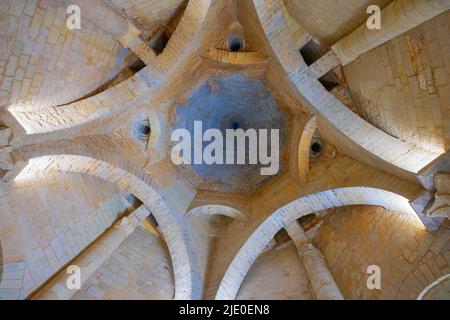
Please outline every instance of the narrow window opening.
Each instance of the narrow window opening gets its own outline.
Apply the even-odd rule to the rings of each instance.
[[[124,194],[124,196],[126,199],[131,205],[134,209],[136,209],[138,208],[143,204],[142,201],[137,198],[137,197],[130,193],[126,193],[128,194]]]
[[[151,131],[151,129],[149,125],[143,125],[141,129],[141,133],[145,136],[146,136],[150,135]]]
[[[0,179],[4,177],[8,172],[8,170],[0,169]]]
[[[150,225],[156,229],[159,225],[156,219],[153,215],[154,214],[150,214],[146,219],[146,220]]]
[[[143,115],[144,118],[138,119],[134,122],[131,129],[132,131],[132,136],[135,138],[147,143],[151,134],[151,129],[150,122],[147,116]]]
[[[154,51],[156,55],[158,55],[162,53],[167,45],[169,38],[164,30],[161,30],[153,37],[149,40],[149,45]]]
[[[318,79],[319,81],[324,87],[327,91],[330,91],[340,85],[339,81],[333,73],[331,70],[324,75]]]
[[[291,240],[290,236],[284,228],[282,228],[275,234],[274,239],[275,240],[277,244],[282,244],[287,242]]]
[[[313,39],[312,39],[306,43],[300,50],[300,53],[308,67],[311,65],[316,61],[325,53],[321,45],[318,43]]]
[[[242,39],[235,37],[230,37],[228,40],[228,44],[230,51],[235,52],[237,52],[241,50],[243,46],[243,42]]]
[[[129,66],[129,68],[132,72],[134,74],[138,72],[145,67],[145,63],[141,60],[138,57],[137,59],[134,63]]]
[[[313,142],[310,147],[312,153],[315,155],[321,152],[322,150],[322,145],[318,142]]]
[[[308,214],[301,217],[297,219],[298,222],[303,225],[303,224],[307,224],[310,221],[316,218],[316,214],[314,213],[310,213],[312,214]]]

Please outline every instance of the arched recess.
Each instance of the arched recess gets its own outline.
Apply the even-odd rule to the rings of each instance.
[[[194,0],[190,1],[180,22],[165,49],[156,59],[159,66],[163,68],[165,72],[161,74],[155,71],[150,64],[128,79],[98,94],[88,98],[63,105],[56,105],[39,110],[31,111],[15,108],[9,110],[26,131],[28,135],[34,135],[50,133],[64,130],[65,136],[79,133],[89,127],[95,126],[100,121],[125,111],[131,106],[141,102],[147,102],[153,99],[155,92],[163,89],[166,83],[173,82],[173,78],[181,74],[186,75],[182,64],[190,58],[190,54],[194,53],[196,48],[192,44],[202,24],[210,5],[211,0]],[[128,31],[129,25],[120,29],[121,33],[117,31],[118,35]]]
[[[220,215],[227,216],[231,218],[243,221],[247,221],[247,216],[242,212],[232,207],[223,205],[203,205],[192,209],[185,214],[185,216],[193,216],[200,217],[210,215]]]
[[[439,154],[425,151],[412,146],[383,132],[361,118],[347,108],[333,95],[327,91],[313,75],[299,53],[299,49],[306,43],[310,36],[290,15],[282,0],[254,0],[254,6],[267,39],[273,50],[275,56],[282,65],[290,80],[296,87],[306,104],[316,113],[318,122],[322,135],[335,145],[344,153],[358,160],[386,171],[414,181],[415,175],[424,167],[439,156]]]
[[[438,279],[429,284],[427,287],[423,289],[417,298],[417,300],[427,300],[427,296],[431,294],[435,289],[441,286],[446,286],[444,285],[450,286],[450,273],[444,275]],[[443,297],[444,299],[448,297]]]
[[[280,208],[270,215],[252,234],[246,242],[240,249],[228,267],[217,292],[216,299],[221,300],[228,300],[235,299],[242,282],[255,260],[278,231],[302,216],[315,212],[336,207],[352,205],[370,205],[381,206],[392,211],[398,211],[414,218],[415,214],[407,199],[397,194],[380,189],[365,187],[352,187],[329,190],[302,197]]]
[[[168,152],[168,145],[167,141],[169,138],[169,120],[167,114],[155,109],[151,109],[148,113],[148,117],[150,124],[151,131],[150,138],[147,150],[150,158],[149,161],[150,164],[155,163],[163,158]]]
[[[26,131],[30,135],[42,134],[67,129],[81,129],[80,127],[89,123],[95,124],[99,121],[129,109],[131,105],[136,104],[138,99],[142,97],[145,93],[151,93],[154,84],[147,80],[155,77],[146,67],[128,79],[106,90],[88,98],[65,105],[49,107],[38,111],[26,111],[13,109],[9,109],[10,112]]]
[[[31,158],[47,155],[70,154],[85,156],[103,160],[136,174],[141,168],[150,166],[158,162],[166,156],[168,146],[166,141],[169,137],[168,128],[168,114],[158,109],[150,109],[145,105],[139,105],[134,109],[105,123],[90,133],[81,130],[79,134],[65,130],[35,135],[28,135],[21,137],[21,147],[13,150],[14,158],[24,163]],[[147,132],[145,137],[137,136],[136,130],[144,128],[144,121]],[[123,153],[130,154],[132,156],[125,159],[121,156]],[[90,148],[89,145],[96,145],[96,148]]]
[[[214,61],[217,63],[224,64],[224,66],[229,68],[233,65],[247,66],[251,66],[255,68],[259,65],[263,65],[264,68],[267,63],[269,59],[258,52],[231,52],[226,50],[214,48],[210,48],[203,53],[203,57],[210,60]]]
[[[175,31],[170,38],[164,50],[157,58],[159,64],[163,69],[167,71],[172,67],[179,63],[196,48],[195,46],[196,42],[194,40],[202,26],[205,18],[211,5],[211,0],[190,0],[188,3],[183,15]]]
[[[53,155],[49,156],[43,156],[30,159],[28,164],[16,178],[15,181],[26,178],[30,174],[43,171],[47,172],[58,171],[73,172],[91,175],[115,184],[120,191],[125,191],[134,195],[144,203],[149,209],[156,219],[168,247],[172,262],[175,281],[175,299],[194,299],[199,298],[196,292],[193,292],[192,279],[194,270],[192,270],[189,254],[183,236],[183,231],[179,223],[180,217],[177,216],[176,211],[155,189],[152,185],[133,175],[107,162],[89,157],[72,155]]]
[[[2,50],[2,65],[8,61],[13,70],[20,65],[22,76],[14,78],[14,72],[1,69],[3,86],[0,101],[0,107],[11,107],[23,110],[37,110],[56,105],[64,105],[91,93],[93,88],[97,88],[110,81],[118,71],[122,46],[116,40],[117,36],[126,33],[128,29],[128,21],[102,0],[80,0],[74,1],[61,0],[33,2],[26,6],[24,1],[3,1],[0,9],[1,33],[8,36],[2,36],[0,43]],[[67,16],[66,9],[75,14],[79,8],[81,15],[81,31],[76,29],[69,30],[66,25]],[[28,23],[17,23],[24,18]],[[78,8],[70,7],[75,4]]]
[[[177,15],[179,11],[184,9],[186,0],[161,1],[149,0],[150,1],[134,0],[127,1],[119,0],[109,0],[110,4],[118,11],[122,12],[124,16],[133,21],[139,21],[139,25],[140,29],[145,31],[145,33],[151,35],[156,33],[161,27],[171,23],[171,21],[175,15]]]
[[[306,177],[309,172],[310,168],[310,147],[313,136],[317,128],[317,124],[316,117],[314,116],[309,119],[304,128],[300,140],[298,148],[297,169],[300,182],[305,183],[306,181]]]

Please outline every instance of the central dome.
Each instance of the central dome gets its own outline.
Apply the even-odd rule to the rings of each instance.
[[[281,152],[286,141],[286,119],[275,100],[265,86],[262,81],[249,79],[240,74],[235,74],[225,77],[213,77],[194,91],[186,105],[178,105],[176,111],[177,119],[172,129],[187,129],[191,134],[192,139],[194,139],[194,122],[201,121],[203,133],[209,129],[219,129],[224,138],[224,156],[226,152],[226,129],[237,130],[241,129],[245,131],[253,128],[258,134],[260,129],[267,129],[268,142],[268,155],[270,151],[270,134],[273,129],[279,129],[279,160],[280,168],[277,173],[281,172],[283,164]],[[246,159],[245,164],[220,164],[192,164],[193,171],[212,189],[225,192],[238,191],[244,191],[251,192],[260,187],[262,183],[270,179],[272,175],[262,175],[260,169],[269,166],[260,164],[249,164],[249,147],[246,143]],[[211,142],[203,142],[203,150],[207,145]],[[194,154],[194,149],[192,144],[192,154]],[[258,152],[259,147],[255,147]]]

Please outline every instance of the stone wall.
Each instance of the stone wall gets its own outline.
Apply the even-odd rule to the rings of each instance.
[[[130,299],[143,300],[147,300],[172,299],[174,292],[174,283],[172,270],[169,253],[164,243],[161,238],[150,233],[141,227],[138,227],[119,247],[111,256],[86,282],[78,292],[74,295],[73,299],[103,299],[126,300]]]
[[[0,285],[0,298],[17,298],[20,290],[20,298],[24,298],[35,290],[75,257],[110,226],[123,213],[130,207],[125,198],[106,182],[92,177],[75,174],[63,174],[41,174],[28,180],[16,182],[9,186],[4,185],[0,186],[0,232],[3,249],[4,269],[15,273],[8,282],[3,281]]]
[[[440,282],[434,286],[432,286],[430,290],[426,292],[423,299],[426,300],[449,300],[450,298],[450,281],[448,277],[446,281]]]
[[[123,238],[90,271],[94,272],[75,299],[159,299],[241,298],[311,299],[309,284],[293,244],[268,250],[276,233],[302,215],[337,206],[362,205],[328,211],[314,245],[322,250],[345,299],[415,298],[427,285],[449,271],[449,223],[433,234],[425,230],[408,204],[421,190],[415,174],[449,147],[448,75],[448,12],[369,52],[344,69],[358,110],[369,122],[364,121],[323,88],[304,61],[298,50],[315,35],[332,43],[364,21],[366,0],[334,4],[328,1],[291,0],[228,1],[190,0],[183,14],[171,22],[171,36],[164,51],[157,57],[144,40],[170,20],[183,0],[74,0],[90,12],[80,32],[65,29],[66,7],[73,0],[0,0],[0,109],[1,115],[11,112],[19,123],[9,126],[13,132],[10,151],[18,170],[27,158],[41,157],[30,161],[22,177],[0,187],[1,298],[12,299],[30,297],[90,245],[94,249],[99,237],[131,207],[119,191],[132,193],[147,206],[158,223],[162,238],[139,228],[116,249]],[[209,194],[199,183],[173,168],[167,157],[168,124],[177,122],[173,106],[187,104],[186,98],[210,77],[231,73],[248,74],[262,81],[288,119],[289,139],[285,160],[291,160],[289,168],[296,167],[298,140],[308,117],[315,113],[321,138],[337,147],[329,156],[304,166],[303,182],[299,183],[296,171],[277,176],[252,195],[214,192]],[[203,216],[185,216],[194,197],[209,204],[228,204],[243,210],[249,219],[225,221],[223,225]],[[114,87],[102,86],[116,74],[126,52],[115,38],[141,58],[147,66]],[[151,135],[135,143],[128,131],[137,112],[148,112]],[[367,265],[378,264],[382,271],[382,289],[369,291],[365,285]],[[243,37],[243,52],[218,53],[233,31]],[[369,204],[404,211],[404,217]],[[29,135],[21,136],[16,127],[20,122]],[[300,157],[309,157],[308,143]],[[382,6],[390,0],[373,0]],[[441,296],[441,286],[431,296]],[[237,94],[242,103],[247,93]],[[259,112],[248,110],[250,119]],[[144,31],[140,36],[132,23]]]
[[[39,108],[69,103],[86,95],[95,90],[101,85],[114,77],[117,73],[120,60],[121,45],[114,38],[110,31],[100,27],[82,15],[82,21],[81,30],[70,30],[66,27],[67,7],[78,2],[70,3],[63,1],[7,0],[0,3],[0,106],[11,106],[16,109],[28,110],[32,108]],[[94,6],[100,1],[96,0],[89,3]]]
[[[446,274],[450,273],[450,227],[448,223],[444,224],[439,231],[431,233],[419,225],[409,222],[396,213],[377,207],[370,207],[356,206],[354,207],[344,207],[331,210],[324,217],[324,223],[314,240],[315,245],[320,248],[326,259],[328,266],[334,277],[345,299],[416,299],[422,290],[434,281]],[[378,265],[381,270],[381,290],[369,290],[365,284],[369,275],[366,268],[370,265]]]
[[[351,90],[355,105],[359,110],[360,114],[375,126],[392,135],[426,150],[438,152],[448,151],[450,146],[450,111],[448,102],[450,98],[450,41],[448,35],[450,31],[450,11],[439,16],[364,54],[343,69]]]
[[[296,247],[291,241],[287,246],[269,251],[260,255],[255,262],[246,277],[241,287],[237,296],[238,300],[268,299],[295,300],[308,300],[312,298],[309,281],[304,268],[299,259]]]
[[[184,0],[166,0],[162,1],[154,0],[147,1],[133,0],[111,0],[111,2],[118,10],[123,12],[130,20],[135,21],[138,26],[150,34],[155,33],[160,28],[168,23],[170,19],[174,16],[178,9],[183,6]]]
[[[377,5],[383,8],[393,0],[350,0],[340,1],[318,0],[283,0],[290,13],[296,20],[301,25],[311,34],[325,41],[328,45],[332,45],[338,40],[355,29],[366,20],[369,15],[365,12],[369,5]]]

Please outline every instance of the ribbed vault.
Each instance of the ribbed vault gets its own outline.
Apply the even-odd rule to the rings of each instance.
[[[277,297],[336,298],[410,298],[408,291],[438,296],[445,285],[439,281],[449,269],[450,156],[448,152],[450,113],[447,105],[450,95],[450,1],[386,0],[372,1],[382,9],[384,28],[372,32],[366,26],[368,0],[335,4],[325,0],[169,0],[20,1],[3,0],[0,7],[0,299],[46,298],[64,285],[66,265],[95,260],[97,249],[106,252],[93,264],[80,292],[68,296],[98,298],[125,296],[128,290],[137,290],[143,299],[172,296],[176,299],[236,299],[243,280],[247,278],[245,297],[260,296],[264,289],[254,282],[260,271],[278,279],[269,292]],[[279,170],[269,176],[260,175],[261,164],[233,164],[177,163],[172,159],[173,131],[183,129],[194,135],[196,121],[201,121],[204,129],[218,129],[223,135],[227,129],[280,129]],[[404,263],[390,289],[371,296],[332,273],[341,268],[361,279],[362,261],[341,255],[336,266],[326,267],[337,260],[329,248],[348,248],[347,238],[336,236],[361,227],[369,240],[399,251]],[[65,23],[68,5],[79,5],[83,16],[81,30],[69,30]],[[332,211],[349,206],[360,211],[360,218],[349,221]],[[373,209],[407,218],[373,220]],[[371,229],[386,222],[386,230],[399,230],[399,239]],[[302,286],[296,294],[283,292],[284,285],[292,281]],[[110,214],[104,221],[87,224],[85,216]],[[56,219],[52,210],[66,202],[71,215],[61,212]],[[16,236],[31,225],[42,226],[40,230]],[[66,193],[51,194],[54,187],[67,188]],[[436,289],[421,288],[436,281]],[[363,243],[355,243],[358,252],[363,252]],[[78,248],[88,238],[90,243]]]

